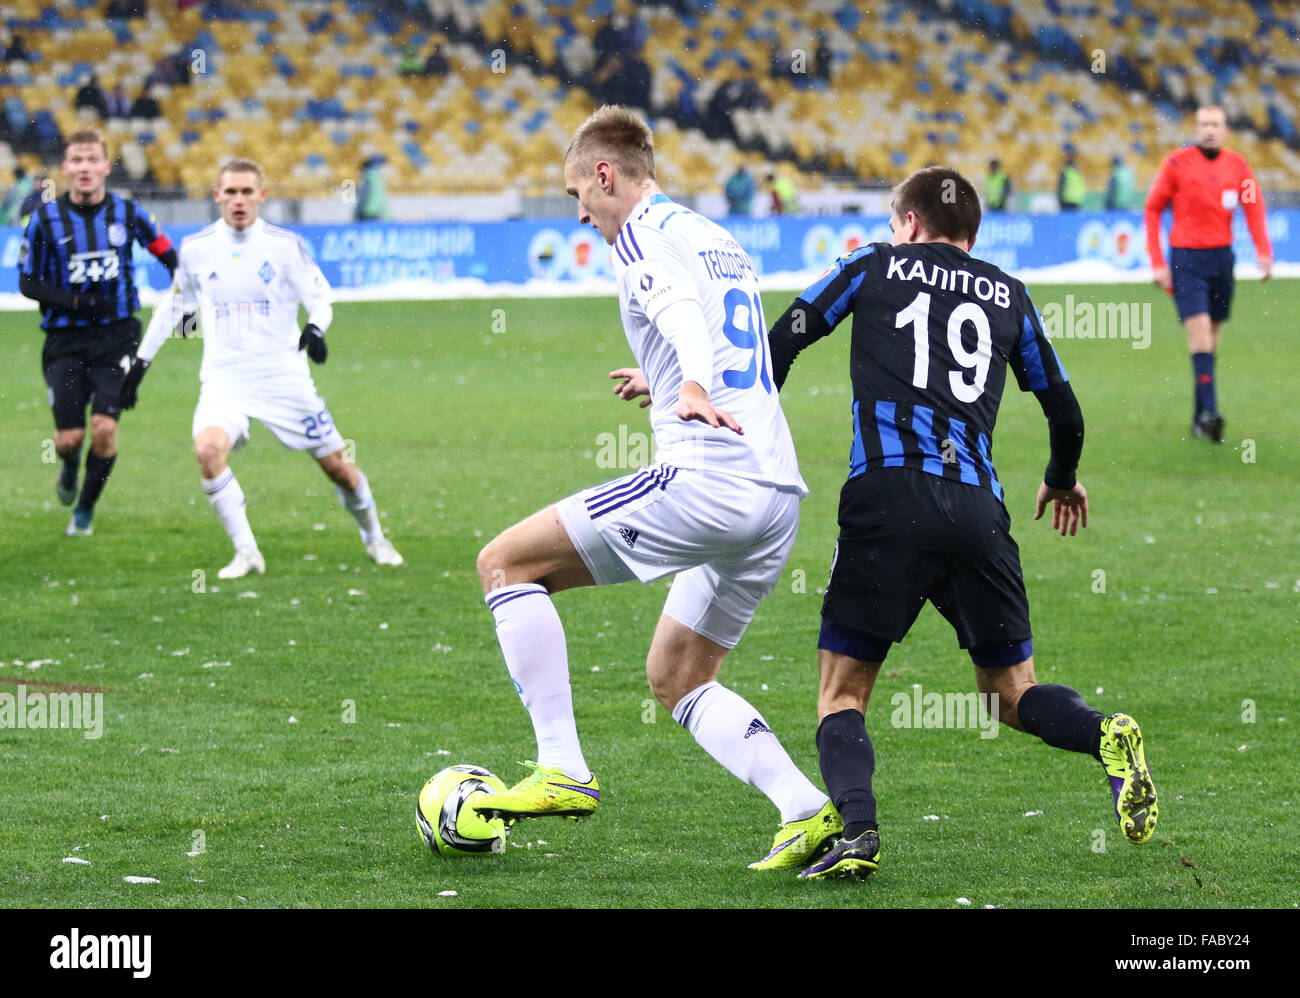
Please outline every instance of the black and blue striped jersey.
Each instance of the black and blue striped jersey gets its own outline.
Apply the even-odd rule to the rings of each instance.
[[[66,194],[40,205],[32,214],[25,232],[19,260],[20,277],[70,295],[92,296],[104,305],[93,315],[48,301],[42,301],[42,326],[46,331],[101,326],[129,318],[139,307],[132,260],[133,242],[138,242],[156,257],[162,257],[172,245],[151,214],[135,205],[133,201],[108,192],[98,205],[75,205]]]
[[[850,312],[853,316],[851,358],[853,435],[849,479],[880,468],[906,467],[991,490],[1000,500],[1003,492],[992,461],[993,435],[1008,365],[1022,390],[1039,392],[1068,382],[1068,375],[1044,333],[1041,319],[1022,283],[951,243],[926,242],[893,246],[883,242],[864,246],[845,256],[800,295],[772,329],[770,339],[776,384],[781,386],[799,349],[830,333]]]

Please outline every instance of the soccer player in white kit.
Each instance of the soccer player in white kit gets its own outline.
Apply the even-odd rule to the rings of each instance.
[[[384,535],[366,475],[345,456],[345,444],[311,378],[303,351],[319,364],[328,356],[324,336],[332,318],[331,290],[300,236],[259,219],[259,209],[266,196],[263,168],[249,159],[236,159],[222,166],[214,194],[223,218],[184,240],[172,294],[157,306],[122,390],[124,409],[135,404],[139,383],[162,344],[198,303],[204,340],[200,395],[191,427],[205,492],[235,548],[235,558],[217,573],[225,580],[265,571],[265,562],[247,518],[244,493],[227,463],[230,452],[248,442],[251,418],[259,419],[286,448],[310,452],[336,487],[343,504],[356,520],[367,553],[380,565],[401,565],[403,559]],[[300,303],[307,309],[308,321],[300,336],[296,320]]]
[[[756,708],[715,680],[722,660],[743,634],[759,602],[778,582],[797,532],[800,501],[807,492],[771,374],[756,274],[745,252],[723,228],[670,200],[655,183],[652,133],[642,120],[624,108],[607,106],[594,113],[578,130],[565,156],[565,188],[578,202],[580,223],[593,225],[611,247],[624,327],[637,367],[611,372],[623,400],[649,395],[657,464],[559,502],[498,535],[478,556],[478,570],[508,669],[533,722],[539,749],[533,774],[503,793],[484,795],[471,804],[479,813],[508,820],[545,815],[585,816],[597,809],[600,789],[581,752],[574,718],[564,630],[550,597],[562,589],[675,576],[646,661],[650,686],[657,699],[709,754],[741,780],[759,788],[780,811],[781,825],[770,853],[752,868],[794,868],[829,848],[844,826],[829,799],[796,767]]]

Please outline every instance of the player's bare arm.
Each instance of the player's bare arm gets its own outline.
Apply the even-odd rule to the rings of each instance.
[[[621,368],[611,372],[608,376],[612,379],[622,379],[620,383],[614,387],[613,394],[624,400],[629,400],[642,396],[646,396],[639,404],[640,408],[645,408],[652,404],[652,400],[649,396],[649,385],[640,368]]]

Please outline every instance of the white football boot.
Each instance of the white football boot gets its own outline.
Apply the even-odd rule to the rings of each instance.
[[[382,565],[399,566],[405,563],[403,558],[387,537],[382,537],[378,540],[365,545],[366,552],[376,563]]]
[[[251,573],[264,574],[266,569],[265,561],[259,550],[255,548],[244,548],[238,550],[230,563],[217,572],[220,579],[235,579],[243,577]]]

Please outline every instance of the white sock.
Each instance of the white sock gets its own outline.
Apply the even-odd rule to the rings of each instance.
[[[202,478],[203,489],[237,551],[247,548],[257,550],[257,543],[248,521],[245,505],[245,496],[232,470],[228,467],[214,479]]]
[[[782,823],[808,818],[822,808],[828,799],[795,765],[756,709],[736,693],[713,681],[700,686],[683,697],[673,710],[673,718],[691,733],[709,754],[736,777],[764,793],[780,811]]]
[[[351,513],[358,524],[364,544],[370,544],[379,540],[384,536],[379,522],[377,509],[365,474],[360,471],[358,486],[354,491],[349,491],[339,484],[335,486],[344,507]]]
[[[591,775],[581,751],[574,717],[565,637],[562,624],[546,589],[538,584],[518,584],[493,590],[484,598],[495,619],[497,636],[510,674],[532,720],[538,745],[537,763],[542,766],[557,766],[568,777],[578,782],[589,782]]]

